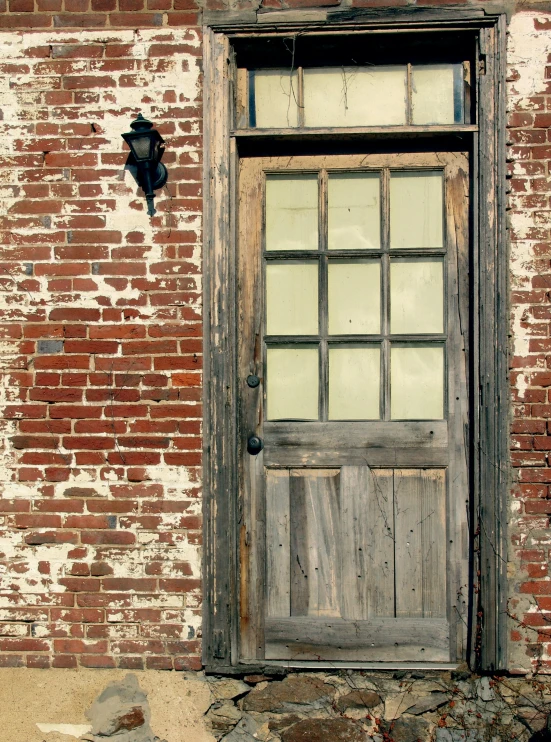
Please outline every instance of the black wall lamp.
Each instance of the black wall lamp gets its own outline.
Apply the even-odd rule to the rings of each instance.
[[[153,216],[156,212],[154,206],[155,190],[162,188],[167,182],[168,174],[167,169],[161,162],[164,152],[164,141],[158,131],[154,129],[152,123],[143,117],[141,112],[130,125],[132,131],[121,135],[130,147],[132,158],[137,169],[137,181],[144,191],[148,207],[148,215]]]

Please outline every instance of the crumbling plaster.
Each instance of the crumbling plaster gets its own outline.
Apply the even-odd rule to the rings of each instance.
[[[546,72],[551,45],[550,16],[544,13],[520,12],[511,18],[508,30],[507,63],[507,115],[540,110],[536,99],[549,91]],[[509,642],[509,667],[520,672],[533,670],[526,654],[526,644],[535,641],[534,631],[519,626],[522,616],[539,610],[535,599],[528,596],[518,597],[518,583],[527,578],[520,562],[516,557],[513,543],[528,548],[551,543],[551,532],[546,541],[541,531],[534,532],[535,522],[528,523],[522,518],[520,501],[515,495],[513,481],[510,503],[508,574],[509,578],[509,609],[512,616],[510,623],[512,631],[522,630],[523,642]],[[551,214],[535,207],[530,209],[523,200],[512,193],[509,197],[508,224],[510,239],[505,249],[509,249],[510,290],[530,290],[533,278],[541,268],[534,247],[539,241],[537,228],[548,222]],[[530,352],[530,340],[533,335],[533,316],[524,304],[513,302],[511,308],[511,357],[527,357]],[[518,400],[522,402],[530,385],[530,376],[521,372],[514,376],[513,384]],[[513,147],[509,147],[509,158],[512,176],[524,174],[523,161]],[[538,368],[546,369],[546,363],[538,362]],[[540,659],[549,659],[545,650]]]
[[[41,731],[37,725],[54,727],[69,730],[69,726],[75,726],[75,731],[81,731],[78,727],[88,727],[89,721],[85,714],[95,700],[109,683],[119,682],[128,674],[124,671],[68,670],[52,669],[46,672],[40,670],[3,668],[0,677],[0,738],[4,742],[75,742],[76,736],[53,731],[47,732]],[[147,694],[152,716],[151,727],[155,735],[170,742],[213,742],[213,738],[206,728],[202,718],[212,702],[211,692],[204,680],[195,679],[191,673],[172,673],[148,671],[136,673],[140,686]]]

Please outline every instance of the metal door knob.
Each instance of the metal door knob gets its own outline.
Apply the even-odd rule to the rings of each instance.
[[[264,445],[262,440],[258,437],[253,435],[254,436],[250,436],[247,442],[247,451],[252,455],[257,455],[263,449]]]

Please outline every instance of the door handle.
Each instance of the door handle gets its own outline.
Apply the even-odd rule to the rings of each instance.
[[[258,436],[252,435],[248,438],[247,445],[247,450],[249,454],[254,455],[258,455],[264,446],[263,442]]]

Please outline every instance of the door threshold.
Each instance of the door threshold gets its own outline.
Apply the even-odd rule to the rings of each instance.
[[[443,670],[450,671],[455,670],[460,666],[458,662],[452,663],[447,663],[429,662],[425,663],[409,662],[356,662],[336,661],[332,662],[312,661],[270,660],[262,663],[263,667],[322,670],[341,669],[374,670]],[[259,660],[241,660],[239,664],[244,667],[251,665],[259,666]]]

